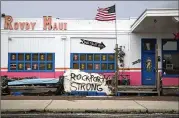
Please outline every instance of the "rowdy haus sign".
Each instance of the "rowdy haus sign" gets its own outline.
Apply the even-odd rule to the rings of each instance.
[[[12,16],[5,16],[4,25],[4,29],[11,30],[34,30],[36,25],[36,22],[30,22],[26,21],[22,22],[19,21],[13,22],[13,20]],[[67,30],[67,23],[61,22],[52,22],[52,17],[50,16],[44,16],[43,19],[43,30]]]
[[[77,91],[91,91],[104,92],[108,95],[112,93],[108,86],[107,84],[106,86],[106,79],[101,75],[94,73],[89,73],[91,74],[84,72],[79,71],[81,70],[67,70],[64,74],[64,89],[66,92]]]

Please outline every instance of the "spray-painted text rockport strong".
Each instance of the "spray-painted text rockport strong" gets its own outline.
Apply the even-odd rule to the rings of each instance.
[[[11,30],[35,30],[36,22],[23,21],[21,22],[22,21],[17,21],[13,22],[13,20],[12,16],[5,16],[4,25],[4,29]],[[67,23],[63,22],[52,22],[52,17],[50,16],[44,16],[43,19],[43,30],[55,30],[53,31],[62,30],[67,30]]]
[[[87,76],[89,75],[84,75],[82,76],[81,74],[77,74],[77,76],[75,73],[71,73],[71,81],[72,79],[71,85],[71,89],[77,91],[81,91],[79,90],[86,91],[103,91],[102,83],[103,85],[105,81],[104,82],[104,78],[100,78],[100,76],[98,76],[94,77],[93,75]],[[80,80],[84,81],[81,83],[75,82],[77,79],[78,81]],[[83,83],[84,82],[86,83]]]

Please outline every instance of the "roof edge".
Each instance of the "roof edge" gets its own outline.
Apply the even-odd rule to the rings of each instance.
[[[143,15],[149,11],[161,11],[162,10],[163,11],[172,10],[176,11],[177,9],[179,12],[179,9],[175,8],[150,8],[148,9],[144,9],[146,10],[142,12],[142,13],[135,21],[131,26],[131,28],[137,23],[135,22],[139,22],[138,21]]]
[[[142,13],[135,21],[131,26],[132,27],[141,17],[145,12],[146,14],[147,9],[145,9]]]

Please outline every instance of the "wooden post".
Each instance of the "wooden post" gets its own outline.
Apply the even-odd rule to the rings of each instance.
[[[158,45],[156,44],[155,48],[156,46],[155,56],[155,64],[156,68],[155,66],[156,70],[155,69],[156,76],[156,85],[158,96],[160,96],[160,79],[158,69]]]
[[[117,48],[116,53],[116,80],[115,84],[116,82],[115,91],[116,96],[117,95],[118,89],[118,82],[119,76],[119,72],[118,59],[119,61],[118,57],[119,53],[118,44],[116,44],[116,50]]]
[[[115,77],[113,83],[114,81],[114,93],[117,97],[118,88],[118,84],[119,72],[118,61],[118,57],[119,53],[118,44],[116,44],[115,49],[115,54],[116,68]]]

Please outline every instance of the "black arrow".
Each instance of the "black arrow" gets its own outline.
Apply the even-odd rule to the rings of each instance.
[[[83,44],[91,46],[100,48],[100,50],[106,47],[103,43],[103,42],[100,43],[87,40],[81,39],[82,43],[81,41],[80,44]]]

